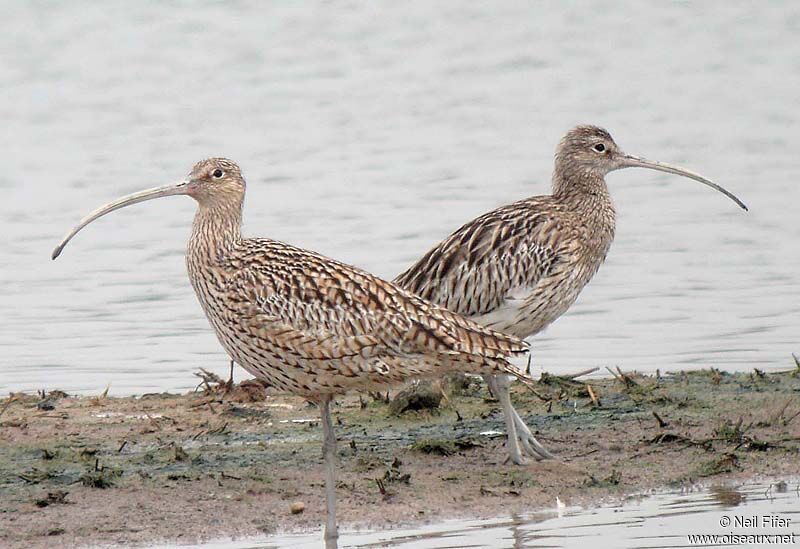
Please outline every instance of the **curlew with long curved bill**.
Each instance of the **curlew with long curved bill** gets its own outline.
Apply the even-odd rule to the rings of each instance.
[[[526,338],[539,332],[568,310],[605,259],[615,233],[615,210],[604,178],[610,172],[625,168],[640,167],[688,177],[721,192],[746,211],[744,203],[727,190],[699,174],[683,168],[626,154],[618,146],[607,131],[595,126],[578,126],[567,133],[557,148],[551,195],[531,197],[494,210],[468,222],[430,250],[416,263],[393,281],[400,286],[487,327],[521,338]],[[538,442],[512,405],[509,397],[508,376],[489,374],[485,378],[490,389],[500,401],[505,414],[510,460],[523,465],[527,456],[539,459],[555,457]]]
[[[380,388],[417,377],[438,377],[450,371],[515,375],[525,377],[509,363],[510,356],[527,353],[527,345],[520,339],[488,329],[368,273],[310,251],[265,238],[243,238],[240,231],[245,182],[238,166],[230,160],[214,158],[197,163],[184,182],[134,193],[100,207],[81,220],[53,251],[52,258],[57,258],[67,243],[86,225],[107,213],[144,201],[174,195],[188,195],[199,203],[186,253],[189,278],[204,311],[225,351],[240,365],[256,377],[268,380],[271,385],[319,403],[322,418],[327,517],[325,528],[326,546],[336,547],[337,536],[335,490],[335,440],[330,408],[333,397],[352,389]]]

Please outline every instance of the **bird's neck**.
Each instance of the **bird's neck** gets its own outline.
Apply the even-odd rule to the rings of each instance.
[[[233,201],[201,203],[193,221],[192,232],[189,242],[187,257],[191,256],[196,261],[215,264],[222,262],[241,240],[242,200]]]
[[[613,203],[606,183],[603,177],[589,170],[583,170],[579,167],[572,166],[568,167],[557,165],[553,176],[552,189],[554,198],[576,210],[589,214],[609,209],[613,214]]]
[[[572,172],[556,169],[553,180],[553,197],[575,215],[580,225],[584,227],[587,236],[596,250],[601,262],[604,257],[614,237],[616,215],[614,205],[604,178],[594,173],[577,171]]]

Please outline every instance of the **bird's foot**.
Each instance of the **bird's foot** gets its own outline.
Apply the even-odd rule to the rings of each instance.
[[[533,435],[528,436],[522,435],[520,438],[520,444],[525,454],[533,458],[538,461],[552,459],[557,460],[558,458],[548,450],[541,445]]]
[[[541,444],[532,433],[530,429],[515,410],[513,410],[514,421],[516,434],[519,440],[519,444],[526,455],[532,457],[538,461],[541,460],[552,459],[557,460],[558,458]]]
[[[530,460],[524,455],[528,453],[523,448],[523,441],[518,437],[516,432],[514,431],[509,433],[507,440],[508,455],[503,464],[507,464],[510,462],[516,465],[523,466],[530,464]]]
[[[502,465],[507,465],[512,462],[514,465],[522,466],[526,466],[531,464],[530,460],[520,455],[514,456],[510,455],[506,457]]]

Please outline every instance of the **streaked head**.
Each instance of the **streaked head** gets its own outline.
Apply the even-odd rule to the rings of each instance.
[[[589,125],[581,125],[570,130],[561,141],[556,152],[556,177],[566,180],[556,182],[563,186],[570,186],[568,179],[574,177],[578,179],[588,178],[601,181],[610,171],[633,167],[640,167],[680,175],[700,182],[726,195],[746,211],[747,207],[732,193],[701,175],[687,169],[661,162],[653,161],[624,153],[605,129]]]
[[[187,195],[193,198],[203,207],[222,205],[241,209],[246,186],[239,167],[235,162],[224,158],[210,158],[197,163],[185,179],[179,183],[148,189],[131,194],[104,205],[84,217],[62,240],[52,253],[52,259],[56,259],[69,241],[84,227],[96,219],[111,212],[137,203],[167,196],[180,195]]]
[[[578,171],[603,177],[609,172],[618,168],[616,164],[617,159],[621,152],[611,136],[605,129],[596,126],[582,125],[571,129],[562,139],[556,151],[556,167],[565,168],[571,173]]]
[[[241,199],[246,189],[246,184],[239,167],[236,163],[225,158],[209,158],[196,163],[187,177],[186,182],[186,194],[193,197],[201,204],[234,199]]]

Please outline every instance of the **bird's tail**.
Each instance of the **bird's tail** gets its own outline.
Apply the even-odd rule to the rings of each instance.
[[[527,373],[522,371],[506,361],[505,365],[500,367],[504,374],[505,373],[511,375],[515,377],[529,389],[536,392],[537,381],[531,377]]]
[[[530,351],[530,347],[527,342],[514,336],[490,329],[466,318],[451,313],[449,320],[454,330],[453,336],[458,342],[457,351],[489,358],[500,359],[506,359],[510,357],[524,355]]]
[[[515,377],[527,387],[534,391],[537,382],[525,372],[511,363],[504,357],[495,358],[482,356],[474,354],[462,353],[455,355],[445,355],[444,361],[446,370],[466,372],[483,375],[488,374],[506,374]]]

